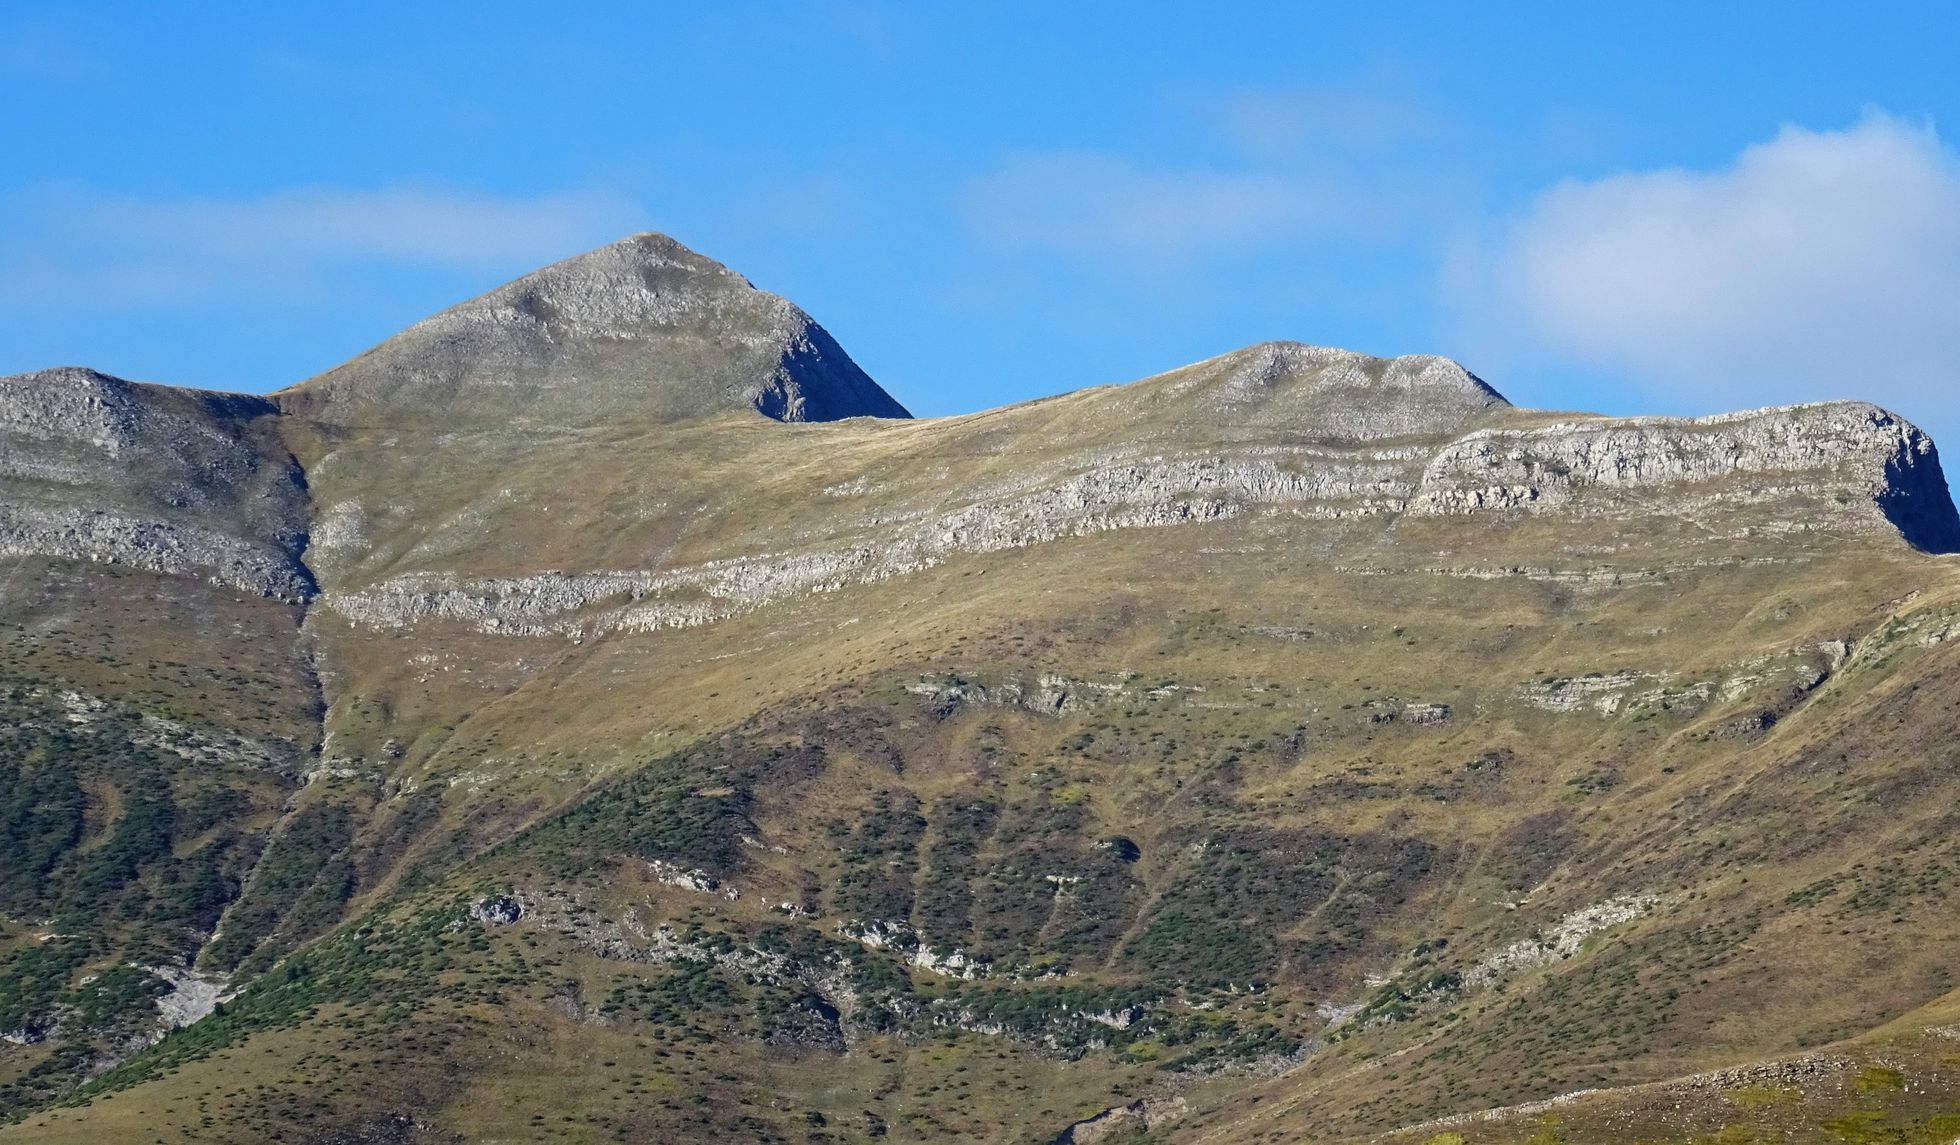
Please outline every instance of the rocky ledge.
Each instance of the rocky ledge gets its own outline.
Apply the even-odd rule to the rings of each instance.
[[[1446,446],[1430,462],[1407,512],[1417,516],[1491,512],[1604,514],[1634,511],[1691,515],[1700,510],[1800,501],[1814,517],[1806,525],[1860,529],[1890,523],[1912,544],[1930,552],[1960,549],[1960,526],[1934,444],[1923,432],[1897,416],[1866,403],[1837,402],[1764,409],[1697,419],[1655,418],[1570,420],[1528,428],[1493,427],[1475,430]]]
[[[1760,410],[1703,419],[1568,419],[1546,424],[1503,424],[1543,416],[1480,401],[1480,383],[1460,371],[1429,364],[1353,370],[1334,354],[1319,363],[1337,372],[1334,388],[1400,376],[1438,384],[1467,402],[1442,417],[1498,419],[1497,423],[1426,441],[1333,441],[1318,422],[1317,444],[1215,444],[1178,454],[1111,449],[1027,464],[1012,482],[901,491],[912,503],[898,506],[870,490],[859,513],[836,513],[827,522],[835,531],[774,552],[737,553],[700,564],[467,579],[438,571],[407,572],[327,597],[332,611],[363,627],[398,628],[432,619],[508,635],[641,631],[708,624],[786,598],[831,591],[932,568],[960,554],[980,554],[1125,528],[1162,528],[1284,514],[1311,528],[1310,521],[1379,522],[1385,530],[1403,517],[1635,521],[1648,517],[1693,521],[1686,538],[1711,540],[1759,533],[1901,538],[1928,552],[1960,550],[1960,527],[1932,441],[1910,424],[1876,407],[1848,402]],[[1346,429],[1368,437],[1409,423],[1375,415]],[[1429,400],[1433,384],[1401,387],[1408,400]],[[1218,376],[1209,377],[1204,394],[1215,398]]]

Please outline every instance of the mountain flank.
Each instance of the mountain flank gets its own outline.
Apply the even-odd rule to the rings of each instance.
[[[360,358],[270,397],[209,394],[64,368],[0,379],[0,1141],[449,1145],[478,1141],[1312,1141],[1460,1145],[1950,1141],[1960,1133],[1960,913],[1960,527],[1933,442],[1897,415],[1852,401],[1697,418],[1610,418],[1520,409],[1454,361],[1267,342],[1146,378],[957,417],[912,420],[800,310],[661,235],[642,235],[545,269],[410,328]]]

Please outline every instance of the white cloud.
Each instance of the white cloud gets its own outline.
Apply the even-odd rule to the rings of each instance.
[[[1191,97],[1184,114],[1166,118],[1165,140],[1182,140],[1138,154],[1092,149],[1037,150],[1006,154],[963,187],[958,206],[972,237],[992,249],[1036,251],[1071,257],[1109,272],[1184,270],[1204,260],[1340,243],[1379,248],[1395,244],[1462,212],[1462,187],[1444,173],[1454,166],[1442,119],[1399,86],[1363,79],[1352,83],[1290,88],[1245,88]],[[1182,161],[1164,161],[1161,152],[1187,151]]]
[[[108,194],[81,187],[43,187],[13,197],[6,207],[10,222],[0,253],[0,297],[63,304],[134,305],[190,302],[242,293],[306,294],[317,289],[327,271],[350,265],[384,265],[463,270],[525,270],[620,237],[640,227],[643,211],[629,196],[606,190],[569,190],[533,196],[498,196],[433,184],[401,184],[372,189],[307,186],[251,197],[146,198]]]
[[[1658,393],[1704,407],[1753,405],[1832,397],[1864,397],[1931,421],[1960,413],[1960,161],[1931,128],[1872,112],[1848,130],[1822,132],[1787,126],[1773,140],[1745,149],[1723,170],[1654,170],[1559,184],[1543,194],[1458,281],[1463,303],[1501,359],[1545,358],[1618,373]]]

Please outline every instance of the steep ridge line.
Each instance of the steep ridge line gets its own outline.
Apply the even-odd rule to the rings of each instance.
[[[1899,417],[1862,403],[1820,403],[1697,418],[1561,418],[1516,410],[1492,387],[1450,360],[1421,354],[1388,360],[1294,342],[1267,342],[1134,383],[1076,394],[1074,417],[1090,416],[1101,443],[1052,442],[1004,488],[992,477],[889,492],[815,522],[811,540],[772,552],[736,545],[702,559],[546,572],[517,559],[509,576],[472,577],[434,566],[330,586],[325,603],[342,618],[386,628],[428,619],[459,620],[482,631],[527,634],[685,627],[712,622],[782,597],[826,591],[930,568],[957,554],[986,553],[1103,531],[1233,519],[1269,509],[1317,520],[1398,520],[1494,513],[1503,519],[1662,513],[1700,520],[1788,500],[1800,506],[1751,525],[1795,532],[1866,531],[1881,521],[1924,552],[1960,550],[1960,526],[1932,440]],[[663,426],[740,409],[784,421],[907,416],[802,310],[664,236],[645,233],[550,266],[421,322],[347,364],[267,398],[170,389],[68,368],[0,380],[0,553],[117,562],[166,573],[199,575],[279,599],[307,601],[321,590],[319,568],[349,566],[375,543],[356,502],[316,503],[292,440],[324,434],[338,441],[367,423],[416,436],[427,421],[475,424],[487,415],[521,433],[632,416]],[[917,425],[939,450],[984,431],[1000,450],[1026,451],[1049,405],[1041,401]],[[850,492],[873,478],[843,469],[832,485]],[[304,547],[335,560],[300,559]]]

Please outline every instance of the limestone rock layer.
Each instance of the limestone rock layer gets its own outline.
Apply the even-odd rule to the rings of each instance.
[[[1932,440],[1898,416],[1862,403],[1826,403],[1697,419],[1554,417],[1518,409],[1459,364],[1432,355],[1385,359],[1293,342],[1264,343],[1143,380],[936,422],[915,422],[802,310],[662,235],[643,234],[551,266],[418,323],[357,359],[268,399],[138,384],[75,368],[0,378],[0,552],[121,563],[298,601],[323,588],[335,613],[382,628],[441,617],[504,633],[703,624],[789,596],[910,573],[950,559],[1115,529],[1171,526],[1279,512],[1318,521],[1526,520],[1687,520],[1714,534],[1877,535],[1936,552],[1960,548],[1960,528]],[[529,502],[591,501],[580,535],[533,543],[545,518]],[[857,429],[733,430],[761,416],[786,424],[880,418]],[[640,496],[615,502],[602,493],[630,473]],[[758,499],[790,513],[786,527],[763,526]],[[786,480],[805,502],[785,506]]]

